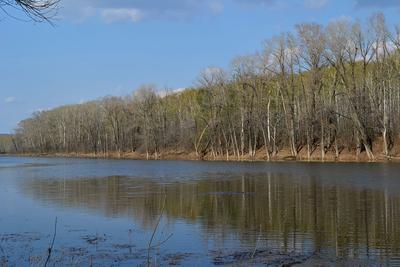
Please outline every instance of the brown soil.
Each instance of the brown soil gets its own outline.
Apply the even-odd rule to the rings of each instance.
[[[156,155],[149,155],[149,158],[145,153],[131,152],[125,152],[121,153],[113,152],[96,154],[94,153],[25,153],[17,154],[17,156],[28,156],[57,157],[80,158],[94,158],[115,159],[154,160],[194,160],[217,161],[267,161],[267,157],[264,149],[260,149],[255,156],[245,155],[242,157],[238,157],[234,155],[214,155],[210,153],[201,158],[194,152],[172,150],[164,151]],[[325,155],[325,157],[322,161],[321,150],[317,147],[312,153],[309,160],[305,149],[299,152],[298,157],[293,157],[288,149],[283,149],[276,155],[271,156],[270,161],[274,162],[283,161],[316,162],[400,162],[400,146],[395,146],[391,151],[390,156],[384,156],[382,152],[380,143],[374,144],[374,153],[375,159],[371,161],[363,151],[358,157],[355,152],[344,148],[337,159],[333,151],[328,151]]]

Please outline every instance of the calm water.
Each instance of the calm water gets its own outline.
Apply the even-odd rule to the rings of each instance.
[[[31,265],[42,265],[54,232],[55,217],[57,217],[57,234],[51,261],[52,265],[72,265],[76,266],[101,265],[132,266],[140,264],[147,265],[147,248],[153,232],[156,229],[149,258],[156,266],[173,264],[197,266],[224,264],[261,265],[268,263],[278,265],[296,259],[301,263],[331,265],[395,265],[400,263],[400,164],[240,163],[208,162],[101,160],[0,157],[0,258],[18,266]]]

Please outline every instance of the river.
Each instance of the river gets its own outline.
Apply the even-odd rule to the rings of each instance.
[[[53,239],[54,243],[48,266],[115,266],[156,265],[209,266],[220,265],[289,266],[299,264],[334,266],[358,265],[369,266],[400,264],[400,165],[387,163],[302,163],[290,162],[276,163],[176,161],[148,161],[48,158],[0,157],[0,263],[19,266],[43,266]]]

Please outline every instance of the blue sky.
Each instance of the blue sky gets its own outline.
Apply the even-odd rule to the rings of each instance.
[[[47,24],[17,21],[0,12],[0,133],[9,133],[15,128],[20,120],[29,116],[32,112],[66,104],[77,103],[102,97],[108,95],[127,95],[143,84],[153,84],[160,88],[166,87],[174,89],[191,86],[200,72],[207,67],[214,66],[228,68],[234,56],[249,54],[261,49],[263,41],[276,34],[293,30],[294,25],[303,22],[316,22],[324,25],[333,20],[343,17],[362,20],[377,11],[383,11],[387,17],[389,26],[400,24],[400,0],[394,0],[61,0],[61,6],[55,28]],[[24,15],[9,11],[20,18]]]

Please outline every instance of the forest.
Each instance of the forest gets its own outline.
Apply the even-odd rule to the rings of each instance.
[[[372,161],[381,158],[395,158],[397,154],[400,126],[400,26],[387,25],[383,13],[375,13],[365,21],[340,19],[325,26],[313,23],[298,24],[292,32],[284,33],[265,41],[261,49],[256,53],[235,58],[228,70],[210,66],[200,74],[192,88],[181,90],[158,90],[155,86],[145,85],[134,91],[131,95],[122,97],[110,96],[89,102],[36,112],[31,117],[20,122],[14,134],[15,148],[18,153],[52,154],[59,153],[74,153],[104,156],[137,153],[149,159],[163,158],[164,154],[170,152],[195,155],[199,159],[219,159],[236,160],[256,158],[271,160],[286,157],[294,159],[340,159],[343,154]]]
[[[0,134],[0,154],[3,154],[13,152],[15,153],[16,152],[15,147],[13,142],[13,138],[12,135],[6,134]]]

